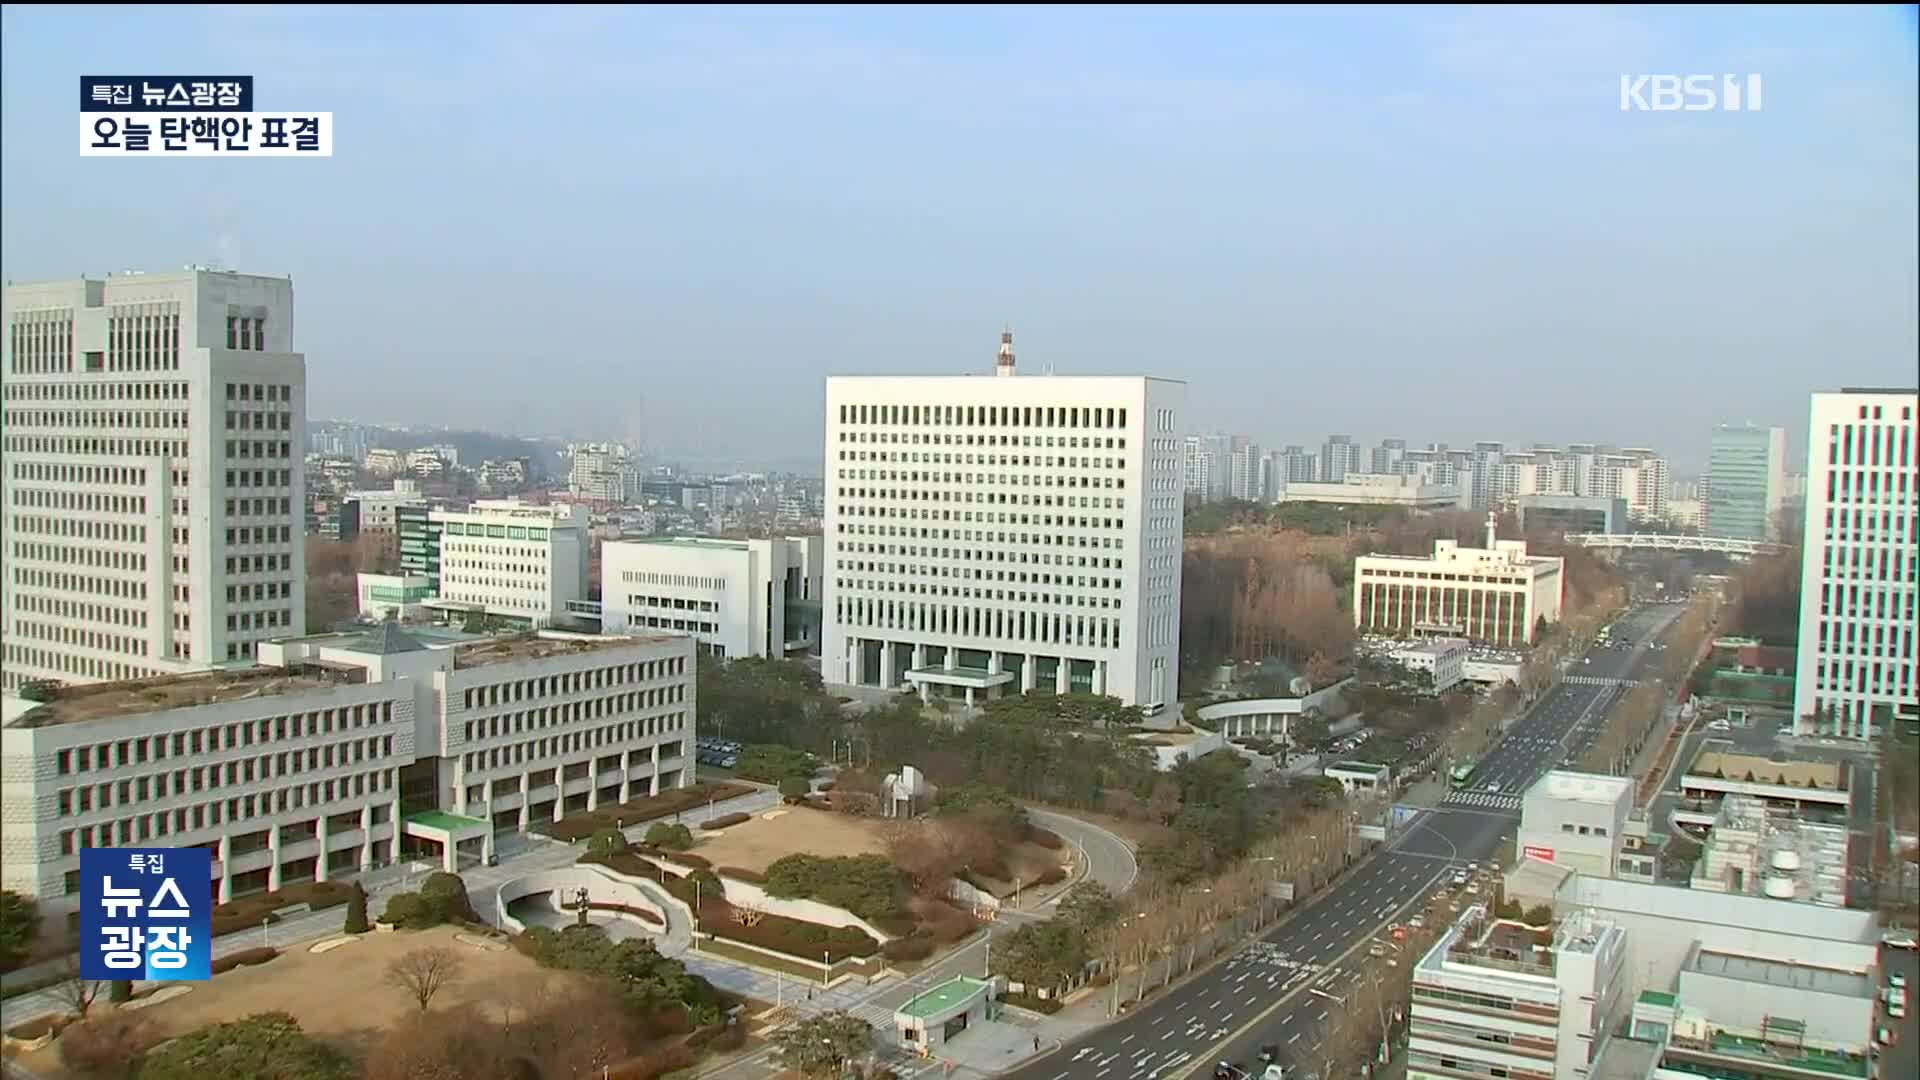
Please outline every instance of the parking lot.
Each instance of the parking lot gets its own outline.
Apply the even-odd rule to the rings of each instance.
[[[736,767],[742,746],[740,743],[715,737],[701,737],[696,740],[696,759],[699,764],[726,769]]]

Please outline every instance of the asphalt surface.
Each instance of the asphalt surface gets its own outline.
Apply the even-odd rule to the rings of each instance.
[[[1518,826],[1518,792],[1564,759],[1580,755],[1635,678],[1652,678],[1662,653],[1649,647],[1682,610],[1670,604],[1635,610],[1616,625],[1634,644],[1594,649],[1567,669],[1575,678],[1560,682],[1509,728],[1472,774],[1467,790],[1451,792],[1438,808],[1423,813],[1373,857],[1269,932],[1217,964],[1131,1011],[1123,1019],[1065,1044],[1061,1049],[1007,1074],[1017,1080],[1167,1080],[1189,1074],[1208,1076],[1215,1061],[1228,1061],[1256,1071],[1259,1047],[1279,1046],[1281,1065],[1317,1071],[1322,1034],[1331,1010],[1341,1008],[1367,958],[1368,944],[1391,922],[1400,921],[1414,905],[1444,890],[1454,869],[1489,859]]]

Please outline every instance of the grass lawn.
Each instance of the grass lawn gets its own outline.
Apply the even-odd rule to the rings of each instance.
[[[387,964],[417,947],[447,946],[464,960],[460,977],[435,998],[434,1008],[487,1000],[507,981],[569,978],[573,976],[545,970],[515,948],[493,952],[455,943],[453,927],[439,927],[432,931],[362,934],[356,942],[318,955],[307,951],[312,942],[294,946],[266,964],[242,967],[194,985],[193,992],[150,1006],[143,1012],[170,1034],[183,1033],[208,1024],[234,1020],[262,1011],[285,1010],[297,1018],[305,1032],[328,1040],[361,1057],[384,1038],[389,1021],[405,1017],[414,1007],[402,991],[383,982]],[[23,1065],[48,1080],[72,1075],[60,1063],[57,1043],[20,1059]],[[109,1008],[103,997],[94,1009]]]
[[[810,808],[782,806],[756,815],[753,819],[715,832],[694,831],[696,842],[693,851],[717,867],[733,867],[762,873],[772,861],[798,851],[825,857],[884,853],[880,821]]]

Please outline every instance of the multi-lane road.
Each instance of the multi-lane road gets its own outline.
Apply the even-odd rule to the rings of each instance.
[[[1490,858],[1518,824],[1518,793],[1542,774],[1584,751],[1604,722],[1608,709],[1634,681],[1651,675],[1655,642],[1678,614],[1677,606],[1636,609],[1615,627],[1634,644],[1594,649],[1571,666],[1565,678],[1513,723],[1479,765],[1465,790],[1450,793],[1438,808],[1423,814],[1373,857],[1267,934],[1106,1027],[1100,1028],[1009,1074],[1019,1080],[1168,1080],[1191,1073],[1208,1074],[1218,1060],[1253,1068],[1260,1047],[1277,1044],[1285,1067],[1317,1071],[1326,1019],[1348,997],[1367,950],[1386,924],[1400,920],[1415,903],[1443,888],[1455,868]]]

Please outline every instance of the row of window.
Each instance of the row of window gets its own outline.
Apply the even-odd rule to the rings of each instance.
[[[343,733],[392,722],[392,702],[378,701],[210,726],[193,730],[125,739],[60,750],[56,755],[56,775],[124,767],[175,757],[215,753],[274,742]]]
[[[8,670],[4,673],[9,689],[16,687],[33,675],[17,669],[23,668],[92,680],[117,680],[141,677],[154,674],[153,670],[144,666],[73,655],[70,650],[44,649],[10,643],[5,646]]]
[[[130,580],[34,569],[16,565],[12,569],[13,583],[18,586],[56,590],[66,593],[87,593],[118,598],[144,600],[148,594],[145,580]]]
[[[719,627],[717,623],[653,615],[628,615],[626,624],[628,629],[647,629],[685,633],[714,635],[719,633]]]
[[[1546,1025],[1550,1029],[1556,1024],[1559,1013],[1558,1006],[1516,1000],[1512,997],[1486,994],[1457,988],[1447,988],[1416,982],[1413,987],[1412,996],[1416,1001],[1425,1000],[1483,1010],[1515,1014],[1516,1018]]]
[[[527,678],[468,688],[464,691],[463,704],[464,709],[491,708],[522,701],[540,700],[560,695],[629,685],[641,681],[652,681],[687,674],[686,658],[681,655],[653,660],[635,661],[583,671]]]
[[[274,610],[228,614],[226,618],[227,628],[230,632],[292,627],[291,609]]]
[[[1419,1050],[1409,1050],[1408,1073],[1412,1075],[1427,1070],[1439,1069],[1461,1077],[1489,1077],[1498,1080],[1554,1080],[1552,1069],[1540,1070],[1526,1070],[1482,1062],[1477,1060]]]
[[[57,401],[129,400],[133,401],[190,400],[189,383],[176,381],[142,382],[113,381],[104,383],[88,380],[81,381],[17,383],[0,388],[0,398],[10,401],[28,400]]]
[[[81,815],[118,806],[138,805],[147,801],[262,782],[271,779],[333,769],[393,756],[393,735],[332,742],[295,751],[262,755],[210,765],[189,767],[101,783],[60,789],[57,794],[57,815],[63,817]]]
[[[125,608],[67,600],[62,598],[15,592],[14,601],[17,610],[21,611],[128,628],[145,628],[147,620],[146,613],[143,608]]]
[[[623,746],[622,755],[632,758],[644,755],[651,761],[651,749],[631,746],[635,740],[667,732],[685,730],[685,712],[672,717],[630,721],[556,736],[514,742],[506,745],[467,752],[460,757],[466,772],[506,768],[573,755],[603,747]]]
[[[36,427],[80,429],[101,428],[114,430],[155,429],[182,431],[190,430],[187,412],[147,410],[139,411],[78,410],[68,411],[22,409],[5,411],[5,421],[8,427]]]
[[[227,350],[264,351],[264,318],[256,317],[252,318],[229,316],[227,320]]]
[[[1897,445],[1898,468],[1907,468],[1911,462],[1911,445],[1914,429],[1911,423],[1901,425],[1891,424],[1829,424],[1829,466],[1895,466]],[[1911,421],[1911,407],[1902,407],[1902,420]]]
[[[722,591],[726,588],[726,578],[641,571],[626,571],[621,573],[620,580],[626,584],[640,584]]]
[[[1123,429],[1127,427],[1127,409],[1122,407],[1029,406],[1023,405],[846,405],[839,406],[840,423],[844,425],[867,425],[1028,428]]]
[[[721,609],[719,603],[713,601],[693,600],[677,597],[665,597],[631,594],[626,597],[627,606],[639,608],[653,607],[684,611],[716,613]]]
[[[1030,610],[1007,611],[1000,608],[851,597],[837,599],[835,624],[843,628],[866,628],[952,635],[1006,641],[1113,649],[1123,648],[1122,620],[1105,617]],[[1062,597],[1053,601],[1063,608]]]
[[[134,457],[187,456],[190,451],[185,441],[133,439],[78,438],[20,436],[5,440],[5,449],[13,453],[56,454],[72,456]]]
[[[138,467],[79,465],[29,462],[15,462],[13,468],[13,479],[80,484],[93,486],[106,485],[144,487],[147,482],[147,469]],[[183,484],[184,480],[176,480],[176,484]]]
[[[16,487],[13,493],[13,501],[15,505],[57,510],[138,515],[144,515],[147,510],[147,499],[143,496],[109,495],[91,491],[66,491]]]
[[[287,497],[257,498],[226,499],[226,513],[228,517],[245,516],[261,516],[273,514],[291,515],[291,499]]]
[[[101,568],[142,572],[146,571],[147,561],[145,554],[95,548],[76,548],[50,544],[16,542],[12,545],[14,559],[43,561],[71,565],[93,566]]]
[[[144,525],[103,522],[68,516],[54,517],[43,517],[35,515],[12,515],[12,524],[15,532],[86,539],[103,542],[136,543],[145,544],[148,532]]]
[[[73,312],[69,309],[15,312],[10,330],[12,354],[12,373],[19,374],[66,372],[71,370],[73,347]]]
[[[99,630],[64,627],[29,620],[15,619],[14,634],[23,638],[79,648],[85,648],[131,656],[147,656],[150,649],[147,639],[114,634]]]
[[[289,543],[291,539],[291,527],[286,525],[278,526],[258,526],[225,530],[227,545],[246,544],[256,545],[274,543]]]
[[[1539,1056],[1543,1053],[1549,1060],[1553,1056],[1557,1039],[1550,1033],[1520,1033],[1445,1020],[1428,1014],[1416,1013],[1412,1018],[1410,1033],[1411,1038],[1427,1037],[1469,1044],[1480,1043],[1506,1048],[1522,1056]]]
[[[291,568],[291,556],[286,553],[229,557],[225,559],[225,570],[228,575],[255,573],[288,572]],[[181,559],[177,568],[179,572],[185,573],[188,569],[185,559]]]

